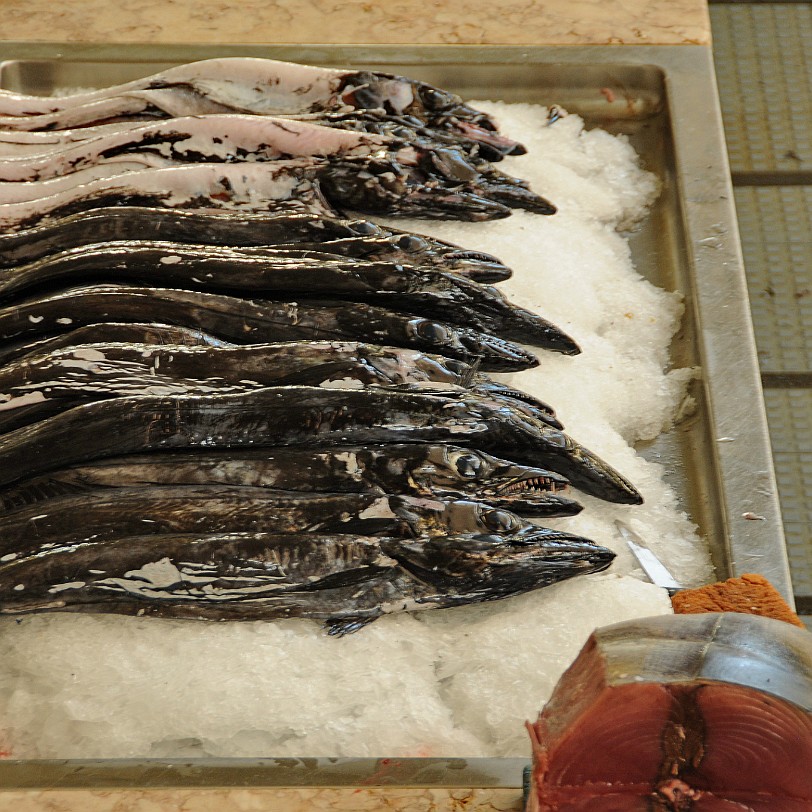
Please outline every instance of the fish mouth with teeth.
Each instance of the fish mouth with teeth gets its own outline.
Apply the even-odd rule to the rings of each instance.
[[[537,493],[541,492],[550,493],[560,493],[568,490],[568,483],[562,478],[550,474],[517,478],[493,489],[494,495],[505,496],[516,494]]]

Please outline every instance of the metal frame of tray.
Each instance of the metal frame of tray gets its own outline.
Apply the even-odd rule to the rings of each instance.
[[[630,239],[637,270],[656,284],[684,293],[686,306],[683,328],[671,347],[675,366],[700,366],[701,374],[692,393],[697,403],[695,412],[642,451],[649,458],[661,462],[684,507],[708,541],[719,578],[752,571],[768,577],[791,603],[791,587],[722,127],[710,49],[703,46],[580,46],[562,47],[322,45],[302,46],[177,46],[27,43],[0,44],[0,87],[47,94],[55,87],[110,84],[155,72],[168,65],[218,56],[260,56],[314,64],[365,66],[406,74],[456,91],[466,97],[559,104],[594,125],[628,135],[647,165],[663,179],[663,193],[643,228]],[[0,761],[0,789],[20,788],[207,787],[286,786],[521,787],[524,759],[389,759],[385,758],[67,760]]]

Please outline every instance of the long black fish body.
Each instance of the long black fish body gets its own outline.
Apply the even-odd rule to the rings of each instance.
[[[551,407],[527,394],[494,381],[464,362],[413,350],[354,342],[304,342],[270,344],[190,347],[147,344],[91,344],[63,349],[52,349],[0,367],[0,431],[7,431],[88,402],[115,397],[150,395],[238,393],[269,386],[300,385],[340,388],[362,388],[366,386],[403,386],[462,389],[500,400],[558,428],[562,428]]]
[[[256,248],[232,248],[159,242],[130,242],[91,245],[69,250],[23,266],[13,267],[0,274],[0,298],[8,298],[38,288],[47,289],[57,283],[132,282],[277,298],[296,297],[334,297],[366,302],[401,312],[418,313],[507,338],[571,354],[580,352],[574,341],[545,319],[511,303],[497,290],[454,274],[403,264],[304,254],[295,249],[282,252]]]
[[[239,395],[122,398],[78,407],[0,437],[0,484],[8,484],[22,478],[83,461],[142,451],[200,447],[211,448],[288,445],[448,442],[471,446],[513,461],[550,469],[563,474],[580,490],[610,501],[635,504],[643,501],[634,487],[613,468],[557,429],[501,402],[480,396],[455,392],[439,394],[405,393],[387,389],[341,390],[293,386],[262,389]]]
[[[42,559],[0,563],[0,614],[11,615],[41,611],[92,611],[173,617],[243,620],[305,618],[323,621],[332,635],[355,631],[386,614],[456,606],[500,599],[608,567],[614,555],[610,551],[567,533],[549,533],[530,536],[457,535],[415,539],[377,538],[343,534],[192,534],[130,537],[114,542],[48,552]]]
[[[196,328],[156,323],[131,322],[102,322],[88,324],[60,334],[29,340],[0,342],[0,364],[9,364],[68,348],[74,348],[86,344],[101,344],[122,343],[166,345],[194,347],[233,347],[237,345]]]
[[[141,240],[162,240],[190,243],[206,242],[213,245],[247,246],[273,245],[283,243],[316,242],[360,236],[382,236],[388,234],[387,230],[370,221],[320,217],[308,212],[222,212],[213,208],[195,209],[178,209],[144,206],[116,206],[95,208],[54,218],[22,229],[10,230],[0,234],[0,262],[6,267],[25,263],[65,250],[100,241]]]
[[[535,357],[521,347],[497,336],[360,302],[311,300],[274,302],[177,289],[151,288],[123,285],[90,285],[32,298],[0,309],[0,343],[21,344],[72,330],[79,326],[109,322],[143,322],[146,314],[157,323],[197,329],[234,343],[248,344],[304,340],[355,340],[418,349],[468,361],[477,360],[483,370],[516,370],[538,365]]]
[[[218,451],[168,452],[110,458],[48,473],[0,489],[0,509],[8,512],[24,506],[42,505],[54,497],[82,493],[103,488],[129,488],[174,485],[216,485],[274,489],[287,492],[403,494],[439,500],[476,500],[529,518],[574,515],[582,506],[562,494],[569,481],[552,471],[512,463],[477,450],[454,445],[416,444],[317,447],[313,448],[287,447],[256,449],[229,449]]]
[[[473,251],[418,234],[392,231],[391,234],[339,238],[320,242],[280,243],[279,248],[296,248],[303,250],[323,251],[344,256],[381,261],[405,262],[420,267],[431,267],[441,270],[449,270],[479,283],[494,283],[509,279],[513,273],[499,259],[485,252]]]
[[[175,485],[123,488],[98,487],[54,497],[42,503],[16,508],[0,516],[0,554],[10,560],[38,557],[49,550],[112,541],[124,536],[200,532],[266,532],[283,533],[328,532],[413,537],[467,533],[482,533],[514,537],[544,534],[557,535],[557,531],[541,528],[510,512],[484,503],[467,500],[443,500],[392,494],[291,492],[265,488],[213,484],[196,486]]]
[[[469,250],[438,239],[381,226],[370,221],[319,217],[305,212],[269,213],[239,212],[226,213],[215,210],[191,210],[153,207],[120,206],[112,208],[100,208],[52,219],[29,228],[0,234],[0,267],[11,267],[40,259],[49,255],[96,242],[161,240],[191,244],[203,243],[230,247],[257,246],[300,247],[306,250],[327,251],[351,257],[400,260],[417,265],[450,269],[482,282],[496,282],[510,277],[510,270],[496,258],[483,252]]]

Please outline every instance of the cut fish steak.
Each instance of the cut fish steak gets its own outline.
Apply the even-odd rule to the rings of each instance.
[[[715,613],[644,618],[598,629],[560,681],[536,724],[530,727],[534,756],[533,777],[528,808],[531,812],[615,812],[655,810],[659,812],[803,812],[812,806],[812,635],[778,620],[743,614]]]

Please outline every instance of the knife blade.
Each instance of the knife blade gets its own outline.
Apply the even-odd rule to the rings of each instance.
[[[673,576],[665,566],[648,547],[643,539],[629,527],[620,520],[616,520],[615,525],[618,531],[647,577],[652,583],[667,590],[670,596],[684,588]]]

